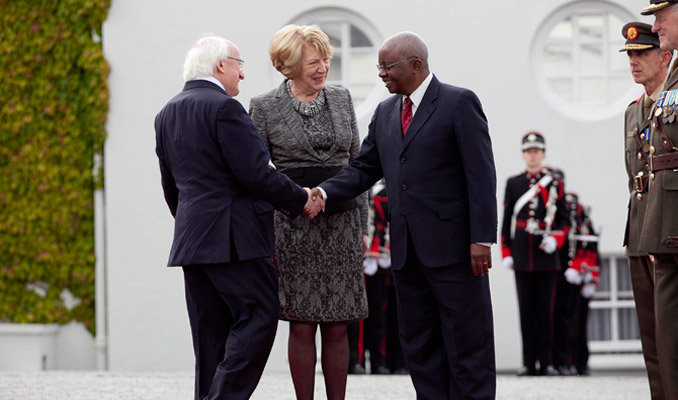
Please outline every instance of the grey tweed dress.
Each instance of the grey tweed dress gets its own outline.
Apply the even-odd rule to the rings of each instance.
[[[333,214],[321,213],[312,220],[299,217],[291,220],[279,212],[275,212],[275,262],[279,272],[280,319],[301,322],[329,322],[352,321],[367,317],[368,309],[362,270],[362,234],[367,232],[367,194],[361,196],[361,207]],[[250,100],[250,114],[271,154],[271,161],[280,170],[303,167],[346,165],[351,157],[357,156],[359,149],[359,138],[350,96],[346,89],[327,86],[313,102],[302,102],[292,96],[286,80],[275,90]]]

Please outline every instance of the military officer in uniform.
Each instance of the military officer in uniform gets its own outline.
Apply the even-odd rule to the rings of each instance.
[[[630,196],[624,242],[628,258],[641,339],[652,399],[665,399],[661,376],[657,359],[657,351],[655,335],[654,267],[648,254],[639,250],[639,241],[647,204],[647,190],[649,178],[649,153],[651,134],[651,110],[659,95],[662,84],[667,75],[672,53],[661,50],[658,35],[651,31],[651,25],[636,21],[625,24],[621,31],[626,40],[625,45],[619,50],[627,52],[630,68],[634,81],[644,87],[643,95],[627,107],[625,114],[625,162]]]
[[[650,144],[649,169],[650,177],[647,196],[647,208],[640,239],[640,251],[653,255],[655,262],[655,300],[656,340],[659,367],[666,399],[678,399],[678,150],[678,124],[676,120],[678,89],[678,72],[674,63],[660,93],[652,113]],[[661,1],[651,0],[651,4],[642,11],[643,15],[654,14],[655,18],[652,31],[658,34],[661,50],[672,51],[678,49],[678,0]]]
[[[553,320],[552,305],[554,301],[556,280],[560,272],[560,263],[557,251],[565,242],[567,215],[565,210],[563,182],[542,166],[542,162],[545,157],[545,139],[539,131],[529,131],[522,139],[523,157],[526,163],[526,171],[507,179],[501,240],[502,244],[503,265],[514,269],[520,314],[521,330],[523,342],[523,366],[518,371],[518,376],[533,375],[558,375],[558,371],[552,366],[552,324]]]

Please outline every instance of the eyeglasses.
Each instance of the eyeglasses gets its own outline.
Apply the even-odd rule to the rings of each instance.
[[[230,59],[238,62],[239,69],[242,70],[244,65],[245,61],[239,58],[228,56],[227,55],[227,59]]]
[[[382,64],[377,64],[376,67],[379,73],[380,72],[385,71],[387,72],[397,65],[405,61],[408,61],[412,59],[417,59],[417,57],[415,56],[411,56],[409,57],[386,65]]]

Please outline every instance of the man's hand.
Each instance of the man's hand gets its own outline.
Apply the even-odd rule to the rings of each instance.
[[[302,212],[302,216],[308,219],[314,218],[319,212],[323,210],[325,205],[324,201],[318,191],[318,195],[314,195],[310,188],[303,188],[307,191],[308,199],[303,211]]]
[[[312,196],[319,198],[322,200],[324,205],[324,199],[321,191],[316,187],[313,187],[315,188],[311,189]]]
[[[482,245],[475,243],[471,243],[470,248],[472,269],[475,276],[482,276],[487,273],[492,266],[491,253],[491,247]]]

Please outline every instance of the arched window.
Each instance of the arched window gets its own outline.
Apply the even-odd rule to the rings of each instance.
[[[532,50],[534,75],[545,98],[553,107],[568,116],[582,120],[600,120],[619,114],[639,90],[631,78],[626,54],[618,51],[625,43],[620,31],[624,24],[635,19],[625,9],[610,3],[595,1],[581,1],[567,4],[550,15],[539,28],[534,40]]]
[[[371,113],[383,94],[383,87],[376,71],[377,55],[382,39],[372,24],[358,14],[341,8],[329,7],[323,7],[306,12],[293,19],[291,23],[308,25],[313,24],[319,26],[329,37],[334,50],[327,84],[346,87],[350,90],[356,110],[357,118],[365,117]]]

